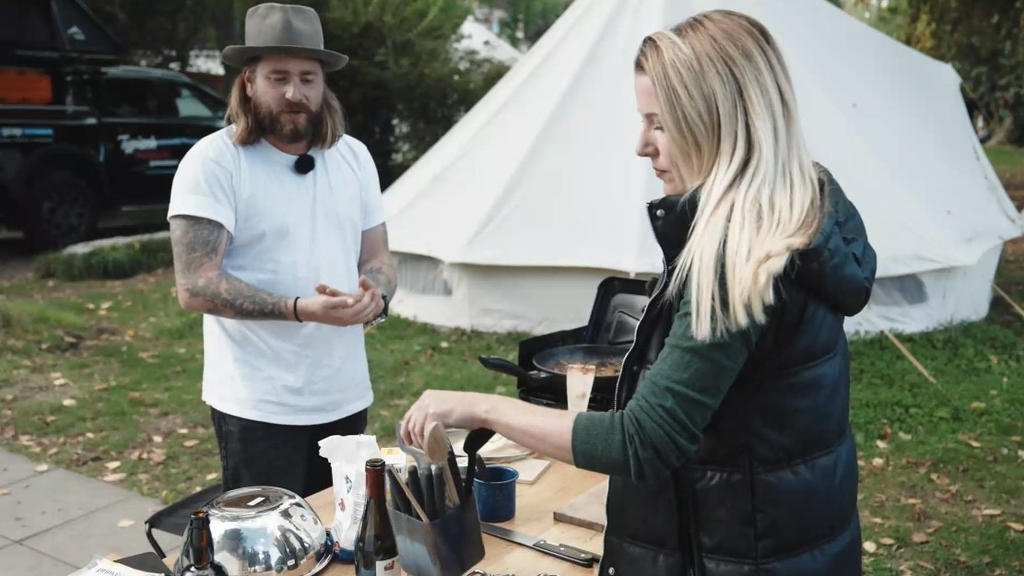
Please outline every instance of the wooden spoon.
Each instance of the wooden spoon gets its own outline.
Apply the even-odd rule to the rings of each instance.
[[[442,426],[438,422],[434,422],[428,428],[426,432],[424,451],[431,462],[438,465],[442,470],[448,497],[452,504],[456,506],[460,503],[459,493],[449,466],[448,455],[450,447],[447,437]]]

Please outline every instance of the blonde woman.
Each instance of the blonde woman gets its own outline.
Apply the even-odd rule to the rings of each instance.
[[[642,125],[637,154],[649,158],[666,194],[647,208],[667,265],[622,366],[615,411],[575,415],[493,395],[427,391],[404,416],[403,436],[419,445],[429,422],[464,428],[487,427],[534,451],[611,477],[607,508],[608,518],[600,574],[612,576],[688,574],[727,575],[843,576],[861,574],[856,453],[849,423],[849,356],[842,322],[867,305],[877,264],[860,216],[829,173],[811,160],[801,133],[791,81],[776,42],[759,22],[736,12],[711,11],[644,38],[635,62],[635,88]]]

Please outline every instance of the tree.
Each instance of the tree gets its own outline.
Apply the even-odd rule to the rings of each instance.
[[[1024,146],[1024,0],[890,0],[880,3],[875,0],[847,0],[847,10],[897,39],[931,56],[950,63],[962,77],[966,99],[975,104],[989,122],[999,127],[997,139]]]
[[[223,13],[225,6],[230,6],[232,2],[223,0],[162,0],[158,2],[140,2],[136,0],[88,0],[89,8],[110,28],[129,51],[133,60],[157,67],[168,67],[173,63],[178,63],[183,71],[187,65],[190,51],[195,48],[215,46],[216,37],[212,14]]]

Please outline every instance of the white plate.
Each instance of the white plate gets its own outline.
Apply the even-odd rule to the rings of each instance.
[[[479,451],[486,464],[509,462],[523,459],[531,456],[532,452],[496,433]],[[466,430],[449,429],[447,434],[457,458],[465,459],[467,456],[463,448],[463,444],[468,433]]]

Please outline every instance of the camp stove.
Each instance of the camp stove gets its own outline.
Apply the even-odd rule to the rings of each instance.
[[[608,277],[599,285],[588,323],[584,326],[532,337],[519,342],[517,359],[512,360],[521,370],[516,378],[519,398],[532,404],[565,409],[567,405],[565,376],[538,370],[534,364],[534,357],[544,351],[563,346],[582,344],[596,344],[627,347],[633,342],[637,325],[649,300],[646,281],[614,277]],[[589,411],[607,411],[612,409],[614,396],[614,382],[600,386],[596,380],[590,398]],[[494,367],[492,362],[487,362],[487,357],[481,357],[481,362],[487,368],[501,372],[508,372]]]

